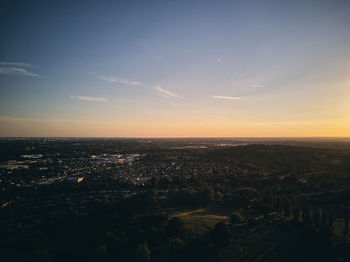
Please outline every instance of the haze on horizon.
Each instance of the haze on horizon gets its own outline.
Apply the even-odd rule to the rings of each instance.
[[[295,1],[74,1],[8,1],[4,0],[0,10],[0,136],[107,137],[267,137],[350,136],[350,1],[343,0]]]

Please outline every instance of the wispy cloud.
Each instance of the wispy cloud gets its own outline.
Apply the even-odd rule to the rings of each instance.
[[[0,67],[0,74],[5,75],[17,75],[21,76],[38,77],[42,77],[41,75],[31,72],[26,69],[17,67]]]
[[[17,62],[12,62],[0,61],[0,66],[15,67],[27,67],[31,68],[32,67],[36,67],[35,65],[27,63]]]
[[[99,97],[82,96],[72,96],[69,98],[74,99],[81,100],[90,102],[94,102],[103,103],[108,101],[108,99]]]
[[[225,96],[212,96],[212,98],[216,99],[231,100],[240,100],[243,98],[239,97]]]
[[[118,83],[127,85],[140,86],[145,86],[145,84],[141,82],[135,81],[131,81],[117,77],[111,76],[106,76],[100,75],[96,77],[98,78],[105,81],[114,83]]]
[[[254,84],[250,86],[258,88],[263,88],[264,86],[265,85]]]
[[[170,91],[163,88],[159,85],[152,86],[152,85],[136,81],[130,81],[122,78],[111,76],[97,75],[96,77],[101,80],[113,83],[117,83],[134,86],[140,86],[148,88],[151,88],[157,91],[159,95],[168,98],[179,98],[180,96]]]
[[[180,97],[176,94],[170,91],[166,90],[159,86],[155,86],[154,88],[158,91],[158,94],[164,97],[169,98],[178,98]]]
[[[42,122],[47,123],[45,122],[62,123],[74,123],[72,124],[81,123],[100,123],[103,121],[98,121],[79,119],[73,119],[67,118],[69,119],[58,118],[60,119],[52,118],[47,119],[43,118],[23,118],[19,117],[3,116],[0,115],[0,121],[13,122],[31,122],[29,123],[38,122]]]

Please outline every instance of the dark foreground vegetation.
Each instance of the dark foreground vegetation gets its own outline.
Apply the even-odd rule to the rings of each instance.
[[[267,261],[350,261],[350,234],[347,227],[350,216],[350,143],[335,141],[284,141],[199,139],[168,140],[164,139],[152,140],[58,139],[47,140],[33,139],[2,140],[0,146],[1,166],[0,261]]]

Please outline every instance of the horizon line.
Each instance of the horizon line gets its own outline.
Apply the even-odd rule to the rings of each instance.
[[[229,138],[233,139],[238,139],[251,138],[249,139],[258,138],[258,139],[265,138],[270,138],[289,139],[312,138],[350,138],[350,136],[221,136],[179,136],[169,137],[163,136],[165,137],[147,136],[129,136],[131,137],[125,136],[0,136],[0,139],[9,138],[102,138],[117,139],[115,138],[122,139],[176,139],[182,139],[201,138],[203,139],[208,138],[212,139],[214,138],[225,139]]]

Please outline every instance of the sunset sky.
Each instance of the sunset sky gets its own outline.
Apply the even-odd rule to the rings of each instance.
[[[12,1],[0,1],[0,136],[29,136],[158,137],[247,137],[350,136],[350,0],[256,1],[130,1]]]

